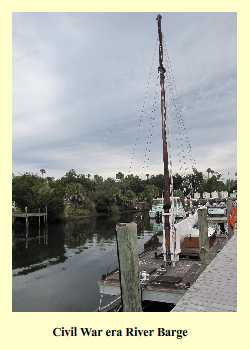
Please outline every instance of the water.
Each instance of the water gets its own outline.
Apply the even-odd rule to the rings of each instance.
[[[148,214],[126,214],[115,218],[88,218],[62,224],[49,225],[47,232],[42,226],[39,235],[37,222],[30,226],[29,239],[25,239],[25,226],[16,226],[13,236],[13,311],[46,311],[55,312],[60,311],[69,312],[96,311],[99,305],[100,297],[98,283],[102,275],[113,270],[118,266],[116,250],[115,229],[116,222],[126,222],[135,221],[138,225],[138,236],[139,250],[142,251],[144,243],[151,237],[152,224],[149,220]],[[102,306],[111,300],[106,296],[102,301]]]

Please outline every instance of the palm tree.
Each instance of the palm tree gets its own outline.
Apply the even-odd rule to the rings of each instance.
[[[210,168],[209,167],[206,171],[208,174],[208,180],[209,178],[209,174],[215,172]]]
[[[149,174],[146,174],[147,181],[149,178]]]
[[[216,177],[218,181],[221,177],[223,175],[218,172],[216,172]]]
[[[71,184],[67,185],[65,193],[65,199],[71,202],[72,206],[73,204],[76,209],[79,205],[81,205],[85,199],[84,190],[82,185],[78,183],[69,183]]]
[[[116,179],[121,181],[122,180],[124,179],[124,174],[122,172],[118,172],[116,175]]]
[[[46,170],[44,169],[40,169],[40,172],[43,179],[45,172],[46,174]]]

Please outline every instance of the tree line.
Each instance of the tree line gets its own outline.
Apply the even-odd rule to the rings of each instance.
[[[163,174],[153,175],[146,174],[146,179],[142,179],[138,176],[132,174],[126,175],[119,171],[114,178],[110,177],[106,179],[99,175],[81,174],[72,169],[63,176],[57,179],[47,176],[44,168],[40,170],[41,176],[27,172],[21,175],[13,175],[12,182],[13,201],[15,201],[17,207],[22,211],[26,206],[31,210],[36,210],[47,206],[48,210],[48,216],[50,220],[58,220],[70,217],[75,217],[93,215],[112,215],[124,210],[133,209],[138,202],[144,202],[151,206],[153,198],[162,196],[163,184]],[[194,168],[192,173],[182,176],[178,173],[173,176],[174,191],[174,195],[182,197],[198,192],[202,194],[203,192],[224,191],[232,192],[237,189],[237,181],[230,179],[222,182],[221,175],[213,171],[209,168],[206,175]]]

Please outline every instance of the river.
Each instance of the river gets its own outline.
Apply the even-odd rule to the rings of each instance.
[[[71,312],[96,311],[100,303],[100,296],[98,282],[103,274],[111,271],[118,266],[116,249],[115,226],[117,222],[125,222],[136,221],[138,226],[138,240],[139,250],[142,251],[144,243],[151,237],[153,228],[147,213],[130,214],[124,214],[119,217],[103,217],[80,219],[59,224],[49,224],[47,230],[42,225],[39,235],[37,222],[30,226],[28,239],[25,238],[25,227],[17,223],[13,237],[13,311],[26,311]],[[106,295],[101,301],[102,307],[111,300]]]

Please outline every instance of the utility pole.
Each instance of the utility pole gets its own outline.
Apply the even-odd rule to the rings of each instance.
[[[159,14],[156,19],[158,23],[159,52],[159,64],[158,71],[160,75],[161,102],[161,109],[162,131],[163,152],[164,174],[164,182],[163,186],[164,192],[164,221],[163,219],[166,241],[165,243],[169,252],[170,249],[170,221],[169,214],[171,206],[170,193],[170,180],[168,164],[169,163],[168,154],[168,149],[166,129],[166,110],[165,87],[165,73],[166,71],[163,65],[163,50],[162,37],[161,24],[162,16]]]

